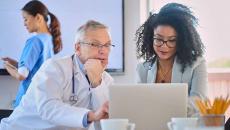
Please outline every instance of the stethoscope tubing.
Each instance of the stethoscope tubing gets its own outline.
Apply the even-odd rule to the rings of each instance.
[[[72,62],[72,67],[73,65],[72,70],[72,92],[69,100],[74,104],[76,103],[78,99],[77,98],[75,94],[75,82],[74,69],[74,55],[71,56]]]

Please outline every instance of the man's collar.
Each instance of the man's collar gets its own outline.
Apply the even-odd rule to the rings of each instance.
[[[82,73],[85,74],[86,74],[86,72],[84,68],[84,65],[80,60],[78,56],[78,55],[75,54],[74,59],[76,60],[74,60],[76,65],[79,65],[79,67]]]

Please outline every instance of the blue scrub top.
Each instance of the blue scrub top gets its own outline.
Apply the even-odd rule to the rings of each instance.
[[[26,92],[30,84],[33,77],[38,70],[41,66],[43,62],[54,55],[53,46],[52,37],[50,34],[44,34],[46,33],[41,34],[38,34],[34,36],[33,36],[26,41],[25,47],[24,47],[21,55],[20,60],[18,64],[18,68],[25,66],[29,71],[29,74],[26,79],[20,82],[19,88],[14,104],[13,103],[14,108],[17,107],[20,102],[22,97]]]

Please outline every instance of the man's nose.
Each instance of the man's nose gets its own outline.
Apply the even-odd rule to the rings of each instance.
[[[108,57],[109,52],[108,51],[107,49],[103,47],[104,48],[99,49],[98,53],[99,57],[104,57],[102,58]]]
[[[99,51],[99,55],[104,55],[105,53],[105,49],[101,48],[102,49],[99,49],[98,53]]]

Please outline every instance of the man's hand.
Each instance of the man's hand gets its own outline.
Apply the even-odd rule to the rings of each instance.
[[[109,118],[108,112],[109,110],[109,102],[107,101],[95,112],[90,111],[88,114],[88,122],[90,122],[90,123],[94,121],[98,121],[102,119],[106,119]]]
[[[85,62],[84,66],[87,74],[89,78],[90,82],[93,88],[94,87],[98,87],[96,86],[100,85],[102,78],[102,74],[104,70],[103,66],[102,65],[100,60],[96,59],[89,59]]]

